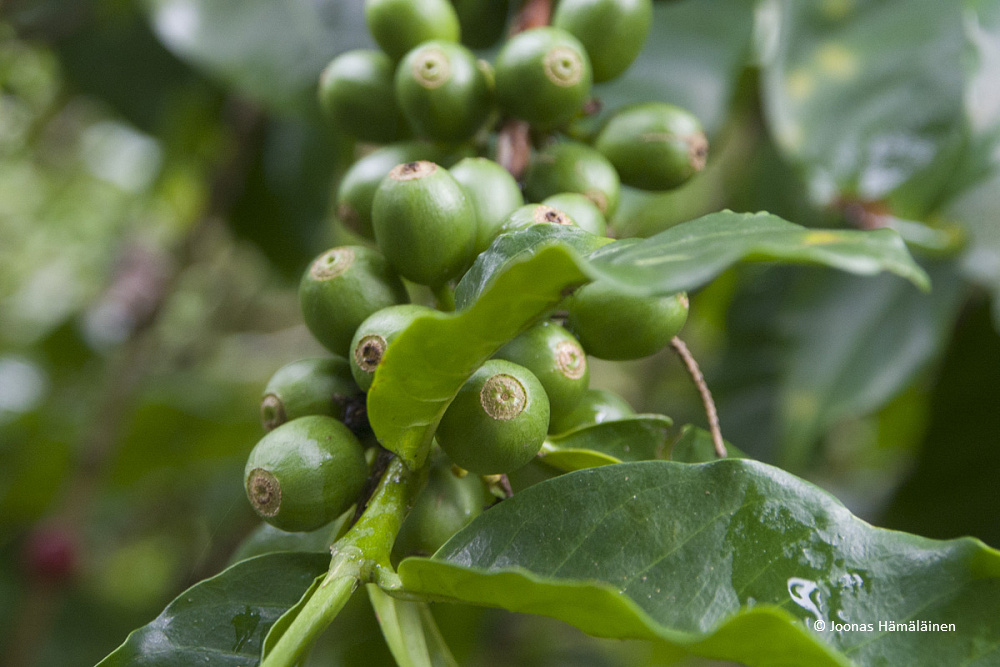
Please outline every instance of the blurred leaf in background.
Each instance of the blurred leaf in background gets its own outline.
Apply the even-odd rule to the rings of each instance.
[[[289,286],[260,251],[239,238],[250,237],[227,213],[241,202],[271,198],[271,237],[284,239],[285,276],[293,273],[328,241],[327,201],[333,167],[341,158],[335,141],[261,132],[260,113],[164,48],[136,2],[11,2],[0,30],[0,410],[0,562],[2,638],[13,664],[93,664],[183,587],[217,571],[255,520],[244,502],[240,475],[247,450],[260,435],[256,404],[266,377],[287,361],[317,351],[301,325]],[[47,544],[60,546],[68,570],[54,578],[34,575]],[[326,130],[305,124],[297,136],[325,137]],[[305,204],[308,213],[295,218],[284,211]],[[273,229],[275,219],[298,223],[285,228]],[[318,176],[302,182],[303,165]]]
[[[315,88],[320,70],[336,55],[347,50],[375,46],[364,23],[363,0],[290,0],[278,3],[265,0],[146,0],[154,30],[167,47],[194,65],[273,109],[288,113],[307,113],[315,104]]]

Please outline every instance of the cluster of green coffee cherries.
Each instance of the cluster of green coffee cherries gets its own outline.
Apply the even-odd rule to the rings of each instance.
[[[655,101],[619,109],[585,142],[567,138],[592,96],[591,85],[620,75],[636,57],[650,28],[651,0],[558,0],[550,24],[510,36],[490,65],[467,48],[490,46],[505,34],[508,3],[500,0],[367,0],[366,21],[381,50],[356,50],[337,57],[321,75],[320,101],[334,124],[363,143],[385,144],[357,160],[341,179],[336,199],[338,218],[365,241],[330,249],[315,259],[302,276],[299,294],[304,321],[317,340],[335,356],[301,360],[279,369],[265,388],[261,411],[266,434],[253,450],[246,465],[246,491],[255,509],[269,524],[286,531],[316,530],[345,512],[360,498],[377,445],[367,425],[364,400],[386,351],[409,324],[433,308],[411,302],[411,294],[438,294],[438,305],[447,311],[449,290],[498,236],[538,225],[574,225],[595,236],[595,248],[607,235],[607,222],[618,205],[622,184],[653,191],[679,186],[704,166],[707,144],[699,122],[685,110]],[[654,298],[629,297],[598,281],[570,294],[552,315],[508,343],[466,381],[437,426],[430,482],[406,525],[436,515],[446,527],[421,533],[418,551],[431,551],[484,507],[481,477],[512,473],[534,460],[547,436],[634,414],[627,402],[610,392],[589,388],[588,356],[614,360],[643,358],[665,347],[686,321],[688,306],[685,294]],[[526,120],[537,142],[521,184],[497,162],[482,156],[495,152],[495,128],[507,119]]]

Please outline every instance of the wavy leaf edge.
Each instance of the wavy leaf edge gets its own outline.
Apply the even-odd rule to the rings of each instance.
[[[508,564],[486,568],[447,560],[437,555],[430,558],[409,558],[400,563],[399,572],[405,590],[413,594],[496,607],[557,618],[599,637],[661,640],[705,657],[732,660],[752,665],[824,664],[835,665],[855,665],[842,650],[821,640],[817,632],[808,627],[812,618],[800,619],[772,603],[744,604],[702,634],[670,627],[656,620],[636,602],[611,584],[599,579],[560,578],[543,575],[516,564]],[[801,490],[811,495],[821,510],[814,515],[839,516],[841,521],[855,522],[866,535],[901,539],[904,545],[931,550],[949,551],[963,558],[969,582],[1000,578],[1000,552],[973,537],[939,540],[874,526],[852,514],[836,497],[823,489],[772,466],[748,459],[724,459],[714,462],[696,464],[656,461],[620,465],[630,466],[657,465],[679,466],[690,470],[715,466],[739,466],[787,485],[791,491]],[[768,646],[793,642],[810,656],[807,663],[791,661],[782,649],[760,648],[735,650],[727,636],[760,623],[766,623],[774,641],[762,642]],[[595,472],[591,469],[567,474],[540,484],[545,485],[576,475]],[[508,595],[519,585],[527,585],[529,593],[518,596]],[[458,534],[477,529],[475,522]],[[437,554],[448,554],[447,543]]]

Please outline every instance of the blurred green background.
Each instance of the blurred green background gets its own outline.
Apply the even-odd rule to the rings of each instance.
[[[13,666],[94,664],[188,585],[220,570],[257,521],[242,494],[244,458],[261,434],[256,406],[265,381],[283,363],[322,352],[301,324],[295,290],[299,274],[312,256],[351,237],[335,222],[331,200],[340,173],[361,150],[324,123],[313,99],[318,72],[337,52],[369,45],[359,0],[8,0],[0,4],[0,654]],[[703,120],[713,145],[708,170],[668,195],[628,191],[613,225],[617,236],[644,236],[720,208],[767,210],[806,226],[895,227],[934,280],[934,292],[924,295],[897,277],[858,278],[824,270],[751,266],[731,271],[694,296],[685,338],[707,373],[726,438],[757,458],[786,468],[832,491],[856,514],[876,524],[941,538],[970,534],[1000,548],[996,477],[1000,456],[1000,2],[984,0],[677,0],[656,3],[653,32],[639,60],[624,77],[596,88],[606,113],[626,102],[659,98],[689,108]],[[441,625],[464,665],[654,664],[660,660],[641,645],[591,640],[555,622],[440,606]],[[640,410],[669,414],[677,424],[706,423],[696,392],[675,357],[662,353],[634,363],[594,362],[592,384],[621,392]],[[317,653],[328,664],[391,664],[368,608],[354,602]]]

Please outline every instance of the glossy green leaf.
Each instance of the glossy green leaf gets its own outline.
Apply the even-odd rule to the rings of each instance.
[[[638,292],[667,294],[693,289],[706,283],[739,261],[768,261],[822,265],[857,274],[870,275],[885,271],[900,275],[926,290],[929,286],[928,277],[910,256],[902,240],[896,232],[884,229],[872,231],[807,229],[767,213],[748,214],[722,211],[673,227],[642,241],[628,240],[605,246],[588,256],[595,276],[617,281],[622,287]]]
[[[362,0],[285,0],[279,3],[268,0],[145,0],[150,7],[153,27],[164,44],[178,56],[205,70],[248,95],[278,109],[286,110],[313,103],[320,70],[338,53],[355,48],[371,48],[373,44],[364,22]]]
[[[539,453],[537,460],[559,471],[566,472],[607,465],[612,465],[621,462],[618,458],[592,449],[556,448],[550,442],[545,441]]]
[[[570,255],[590,278],[614,281],[625,291],[648,294],[670,294],[700,287],[736,263],[762,261],[822,265],[861,275],[871,275],[885,271],[904,277],[923,289],[930,287],[927,275],[913,260],[898,233],[887,229],[870,231],[809,229],[766,213],[738,213],[726,210],[677,225],[647,239],[626,239],[604,245],[590,253],[586,261],[577,260],[577,254],[586,251],[586,239],[563,231],[534,228],[498,239],[496,245],[481,256],[459,285],[455,295],[460,307],[473,302],[507,265],[532,252],[532,248],[541,242],[564,243],[576,251]]]
[[[382,445],[398,454],[411,468],[421,466],[429,451],[432,437],[445,410],[468,377],[501,347],[540,318],[561,301],[567,288],[587,281],[576,260],[562,245],[544,244],[527,250],[504,267],[475,302],[459,312],[451,314],[438,313],[416,319],[389,347],[377,371],[367,399],[368,415],[375,433]]]
[[[690,425],[685,425],[682,430],[681,437],[672,445],[670,453],[670,460],[685,463],[706,463],[716,461],[718,457],[715,450],[711,434],[706,430]],[[747,458],[742,451],[727,441],[725,441],[727,457],[732,459]]]
[[[629,69],[620,77],[595,87],[595,93],[604,105],[605,113],[600,118],[605,118],[617,108],[628,103],[656,100],[668,102],[686,108],[696,115],[711,135],[718,131],[724,122],[740,75],[749,55],[753,22],[753,5],[743,0],[689,0],[685,2],[660,2],[654,4],[653,24],[643,51]]]
[[[586,266],[580,259],[603,245],[609,245],[612,240],[585,232],[573,226],[549,225],[534,225],[523,230],[504,234],[497,238],[487,250],[479,255],[473,265],[466,273],[456,288],[455,297],[457,308],[463,309],[471,305],[484,293],[494,280],[510,267],[529,258],[546,245],[556,245],[571,250],[570,257],[586,271]]]
[[[701,286],[738,261],[777,261],[818,264],[862,274],[891,271],[927,288],[928,276],[913,262],[899,236],[893,231],[810,230],[765,213],[745,214],[724,211],[676,226],[646,240],[628,239],[603,245],[585,259],[581,254],[606,241],[592,235],[559,226],[539,225],[499,237],[476,261],[456,289],[457,313],[428,315],[417,320],[392,343],[378,369],[368,399],[369,419],[380,442],[414,467],[425,459],[437,424],[454,395],[469,376],[499,348],[558,304],[568,290],[595,278],[616,282],[624,291],[646,294],[670,294]]]
[[[406,589],[432,596],[557,617],[598,636],[651,639],[704,656],[755,666],[788,665],[923,665],[992,664],[1000,647],[1000,554],[972,538],[942,542],[875,528],[855,518],[831,495],[774,467],[748,460],[729,459],[698,465],[659,461],[620,464],[571,473],[528,488],[483,514],[446,544],[432,559],[407,559],[398,569]],[[954,631],[889,631],[878,623],[955,623]],[[833,628],[832,624],[873,624],[873,630]]]
[[[930,268],[935,288],[928,294],[919,293],[904,282],[890,276],[867,278],[835,274],[820,280],[807,273],[797,281],[795,290],[782,313],[782,328],[787,341],[779,381],[778,410],[782,430],[780,458],[784,467],[797,470],[805,463],[815,441],[836,422],[874,412],[906,388],[941,355],[965,295],[964,287],[952,264],[939,264]]]
[[[261,556],[237,563],[216,576],[198,583],[181,594],[153,621],[130,634],[125,643],[100,663],[101,667],[141,665],[152,667],[188,667],[195,664],[230,665],[234,667],[253,667],[259,663],[262,643],[272,624],[300,599],[316,578],[328,568],[329,554],[275,553]]]
[[[627,461],[649,460],[657,458],[666,441],[667,431],[673,421],[666,416],[649,414],[631,417],[587,426],[548,438],[539,455],[541,461],[563,471],[569,471]]]
[[[814,195],[827,204],[840,197],[879,200],[955,150],[960,140],[963,111],[963,16],[961,3],[935,0],[889,0],[877,3],[776,1],[766,4],[761,16],[763,57],[762,82],[767,122],[785,155],[805,168]],[[925,197],[932,198],[948,176],[949,168],[938,168],[922,180]]]

